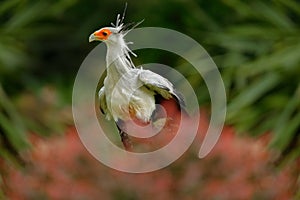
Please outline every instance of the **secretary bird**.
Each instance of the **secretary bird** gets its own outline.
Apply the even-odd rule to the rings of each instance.
[[[136,56],[129,48],[124,38],[129,32],[141,23],[131,24],[123,24],[126,6],[122,17],[121,19],[119,13],[115,24],[111,23],[112,27],[104,27],[92,33],[89,37],[89,42],[96,41],[101,41],[105,43],[107,47],[106,62],[107,75],[104,80],[103,86],[99,91],[98,95],[99,99],[100,109],[105,116],[107,120],[114,120],[118,128],[125,150],[132,151],[133,147],[132,143],[123,126],[129,121],[134,121],[143,124],[152,124],[159,120],[158,104],[164,106],[169,102],[176,107],[175,109],[179,110],[184,103],[180,94],[175,90],[173,85],[169,80],[154,72],[141,68],[137,68],[132,61],[131,55]],[[167,116],[168,119],[175,116]]]

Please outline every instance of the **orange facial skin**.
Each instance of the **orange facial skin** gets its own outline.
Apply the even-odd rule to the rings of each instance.
[[[94,35],[96,38],[103,41],[103,40],[107,40],[111,33],[112,33],[109,29],[103,28],[105,29],[100,29],[100,30],[95,32]]]

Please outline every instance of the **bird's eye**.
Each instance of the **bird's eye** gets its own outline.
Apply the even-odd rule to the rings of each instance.
[[[95,37],[96,37],[100,40],[107,40],[109,35],[111,34],[111,31],[110,30],[105,28],[106,29],[102,29],[98,31],[95,31],[94,33]]]

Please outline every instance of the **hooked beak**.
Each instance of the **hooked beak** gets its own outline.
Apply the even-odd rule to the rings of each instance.
[[[94,34],[93,32],[89,37],[89,42],[91,42],[97,40],[97,39]]]

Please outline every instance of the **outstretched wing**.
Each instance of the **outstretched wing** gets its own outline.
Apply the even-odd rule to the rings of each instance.
[[[164,98],[166,99],[175,98],[178,104],[184,106],[184,101],[182,97],[179,93],[175,91],[173,84],[168,80],[160,75],[153,72],[149,70],[140,70],[139,77],[139,79],[143,84],[146,87],[150,90],[151,90],[160,95]]]

